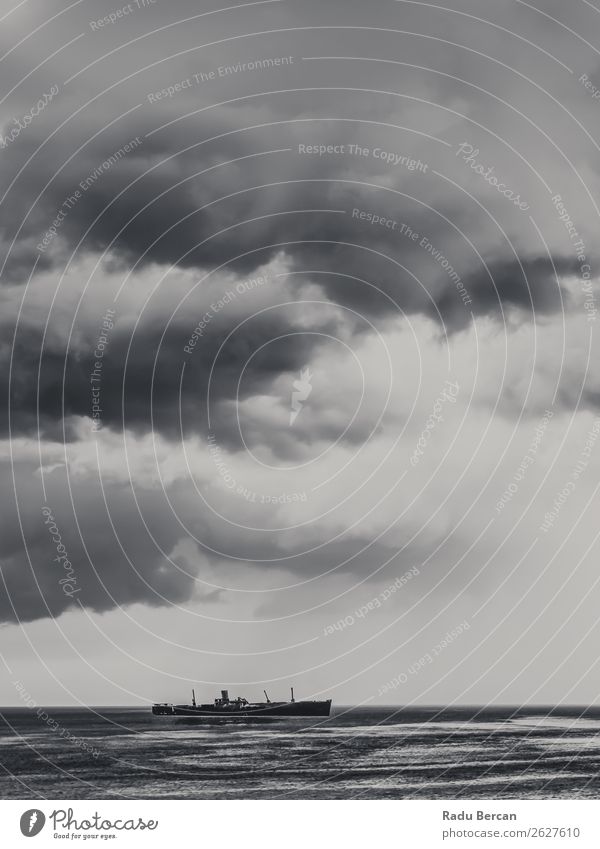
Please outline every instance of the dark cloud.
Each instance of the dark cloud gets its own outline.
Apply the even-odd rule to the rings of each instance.
[[[142,434],[153,429],[172,439],[207,432],[208,398],[213,422],[227,445],[240,447],[238,428],[230,404],[273,391],[273,385],[282,374],[296,375],[303,367],[325,356],[330,343],[318,333],[342,338],[371,331],[372,323],[393,322],[412,311],[405,302],[400,312],[393,304],[398,279],[385,261],[370,263],[370,270],[379,269],[381,292],[350,279],[345,274],[361,277],[361,250],[351,248],[355,261],[349,263],[347,272],[340,271],[341,262],[331,257],[335,275],[307,275],[321,288],[326,299],[349,308],[316,317],[308,332],[302,317],[300,277],[290,289],[281,288],[282,298],[300,296],[300,306],[281,307],[253,315],[240,298],[234,308],[210,311],[213,301],[202,296],[185,301],[174,313],[169,325],[151,310],[135,328],[129,318],[117,319],[98,372],[103,424],[119,431],[123,426]],[[8,397],[8,383],[11,379],[10,406],[6,406],[0,419],[2,433],[9,433],[9,422],[13,436],[23,433],[61,439],[63,422],[67,439],[74,438],[72,416],[91,416],[95,350],[99,334],[97,316],[95,325],[89,320],[74,333],[68,352],[64,335],[50,332],[43,341],[43,326],[21,322],[13,345],[6,345],[0,353],[3,394]],[[568,293],[557,285],[550,261],[538,260],[528,263],[501,263],[461,277],[472,304],[462,302],[455,284],[449,281],[428,299],[414,279],[406,300],[421,301],[424,314],[452,319],[456,329],[466,326],[473,315],[487,315],[494,306],[512,320],[515,313],[544,316],[570,304]],[[190,349],[189,340],[209,309],[211,319]],[[573,262],[556,260],[558,274],[574,273]],[[384,278],[390,291],[388,299],[382,294]],[[373,315],[378,307],[385,310],[381,316]],[[270,283],[276,295],[278,283]]]
[[[168,519],[163,498],[150,491],[137,492],[147,521],[151,523],[153,540],[143,523],[129,486],[108,482],[105,493],[110,507],[110,518],[98,483],[71,480],[75,514],[65,488],[64,467],[47,476],[47,503],[41,497],[40,480],[31,464],[17,466],[18,484],[14,493],[8,465],[4,462],[2,476],[3,501],[7,506],[1,518],[2,540],[0,553],[4,586],[0,599],[0,621],[28,621],[49,616],[56,616],[79,603],[96,611],[110,610],[115,606],[141,602],[155,606],[182,602],[190,598],[195,586],[194,576],[167,563],[158,546],[169,553],[180,535],[175,523]]]
[[[153,430],[175,439],[208,431],[208,398],[213,427],[219,430],[223,442],[240,446],[231,411],[222,405],[269,392],[273,382],[284,372],[297,373],[326,343],[316,335],[302,333],[297,310],[283,308],[248,319],[242,330],[225,340],[240,319],[217,315],[190,347],[188,343],[209,305],[204,301],[198,312],[182,311],[166,329],[151,319],[136,330],[127,322],[114,324],[100,360],[94,356],[99,336],[98,328],[88,327],[86,335],[74,334],[74,347],[67,352],[65,339],[52,334],[46,338],[42,351],[42,327],[21,325],[14,346],[3,351],[2,390],[10,400],[0,419],[3,433],[37,435],[51,439],[62,439],[63,421],[67,440],[74,438],[74,417],[93,417],[93,390],[99,390],[101,424],[119,430],[123,427],[141,433]],[[338,321],[326,317],[319,325],[319,332],[337,334]],[[10,355],[14,365],[9,371]]]
[[[253,518],[248,505],[240,501],[236,513],[239,526],[199,510],[199,500],[187,481],[175,482],[167,493],[145,483],[116,481],[106,468],[99,477],[79,474],[59,465],[45,473],[46,499],[42,497],[39,474],[31,462],[17,463],[15,490],[7,462],[2,463],[2,501],[10,506],[0,517],[0,556],[4,586],[0,598],[0,622],[28,621],[57,616],[80,604],[97,612],[138,603],[154,606],[184,605],[192,599],[210,602],[221,600],[222,591],[203,586],[201,568],[208,561],[216,570],[216,575],[233,564],[260,563],[262,568],[283,569],[307,580],[327,574],[367,576],[386,563],[384,575],[397,576],[421,561],[429,551],[430,540],[418,534],[399,549],[393,529],[375,541],[367,534],[357,533],[345,539],[324,527],[315,526],[291,539],[288,533],[258,530],[250,533],[242,525]],[[183,525],[196,540],[197,557],[174,553],[177,543],[187,538]]]
[[[84,275],[63,292],[58,280],[73,254],[74,267],[107,255],[90,287],[98,294],[109,271],[132,275],[150,299],[124,294],[100,369],[101,424],[139,440],[150,431],[174,443],[207,433],[209,374],[211,427],[225,450],[241,449],[237,420],[240,404],[255,398],[274,418],[248,416],[242,423],[250,447],[265,446],[277,459],[298,460],[308,445],[339,438],[345,415],[319,416],[329,402],[348,405],[359,381],[349,372],[341,377],[343,400],[314,395],[314,412],[305,412],[294,431],[278,427],[276,414],[287,411],[290,381],[303,367],[334,360],[336,344],[313,331],[357,344],[376,328],[403,327],[407,316],[435,321],[440,336],[467,329],[473,316],[528,325],[573,308],[573,299],[556,279],[578,274],[572,247],[531,162],[562,191],[582,233],[587,226],[585,204],[565,197],[557,174],[581,188],[558,151],[547,147],[537,127],[553,126],[554,137],[578,161],[571,125],[561,123],[562,112],[538,112],[543,93],[523,85],[535,54],[530,40],[511,39],[511,68],[499,66],[494,53],[511,32],[488,31],[489,59],[466,49],[478,40],[478,23],[440,9],[425,39],[382,29],[420,30],[426,25],[419,4],[394,4],[378,11],[377,32],[368,6],[357,1],[334,3],[249,5],[150,33],[179,17],[199,15],[197,2],[155,5],[97,33],[88,20],[112,11],[105,3],[78,6],[35,35],[28,14],[9,16],[0,38],[7,50],[28,33],[27,54],[36,60],[79,36],[74,45],[37,71],[16,52],[4,66],[7,86],[19,86],[3,107],[3,132],[56,82],[60,93],[0,154],[0,248],[4,341],[0,348],[1,434],[42,438],[40,443],[86,440],[79,418],[92,416],[93,373],[101,312],[85,291]],[[48,476],[48,498],[81,591],[71,598],[64,594],[34,466],[22,460],[13,477],[7,464],[0,479],[7,508],[0,517],[2,572],[7,591],[0,596],[1,621],[57,616],[79,601],[96,612],[138,602],[149,605],[184,603],[198,594],[196,578],[203,556],[218,569],[246,559],[312,577],[349,561],[344,570],[365,576],[386,560],[403,569],[436,545],[441,533],[400,553],[391,533],[371,545],[368,530],[319,547],[331,534],[324,522],[293,539],[285,532],[248,532],[210,517],[188,481],[167,487],[136,486],[109,480],[104,493],[90,475],[75,476],[69,494],[59,469]],[[554,263],[528,220],[454,155],[454,146],[466,138],[481,147],[481,158],[532,201],[532,218],[544,226]],[[257,303],[241,301],[214,313],[191,353],[185,350],[196,326],[220,294],[276,261],[289,275],[272,280]],[[197,82],[152,104],[148,95],[220,66],[294,54],[294,64]],[[45,313],[28,288],[13,343],[14,321],[34,263],[37,277],[49,283]],[[165,558],[190,532],[200,541],[198,561]],[[169,278],[170,267],[210,277],[187,294]],[[343,434],[350,451],[370,434],[368,415]],[[426,163],[422,172],[392,163],[395,154]],[[504,21],[514,4],[496,3],[493,20]],[[166,273],[158,294],[150,292],[156,270]],[[337,55],[363,56],[361,61],[307,59]],[[243,505],[232,509],[240,523],[253,518]],[[310,536],[316,551],[294,557]],[[51,0],[44,14],[58,14],[65,6]],[[535,41],[539,17],[523,28]],[[324,155],[301,151],[309,145],[324,145]],[[310,309],[302,302],[315,298],[329,302]],[[597,404],[597,393],[587,390],[585,403]],[[300,305],[265,309],[284,300]],[[369,151],[366,155],[351,153],[351,144]]]

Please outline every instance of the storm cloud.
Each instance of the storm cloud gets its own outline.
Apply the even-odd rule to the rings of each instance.
[[[372,690],[429,651],[457,621],[470,620],[472,643],[456,650],[470,672],[453,674],[449,652],[439,665],[440,699],[472,700],[528,700],[529,682],[514,681],[504,646],[530,661],[536,687],[577,649],[592,664],[597,650],[585,631],[596,615],[593,508],[598,471],[597,220],[599,111],[585,78],[598,82],[598,60],[578,36],[598,23],[592,7],[546,3],[545,12],[511,2],[424,4],[264,0],[225,8],[183,0],[142,4],[115,18],[114,3],[74,4],[18,4],[1,21],[3,98],[0,108],[0,478],[0,618],[32,676],[40,662],[29,653],[28,634],[43,655],[68,628],[93,629],[91,655],[115,669],[138,682],[155,661],[183,676],[281,678],[288,666],[314,691],[337,682],[350,701],[364,698],[355,670]],[[322,642],[325,626],[345,618],[413,567],[419,575],[365,621]],[[556,599],[575,616],[559,649],[537,662],[557,632]],[[107,676],[98,674],[84,700],[103,695]],[[427,698],[414,683],[406,698]],[[551,685],[548,699],[562,698],[562,687]],[[109,697],[123,704],[119,683]],[[584,700],[590,689],[572,684]]]

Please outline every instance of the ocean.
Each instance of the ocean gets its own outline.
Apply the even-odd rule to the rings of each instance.
[[[154,717],[147,708],[45,708],[49,720],[40,719],[33,710],[6,707],[0,711],[0,798],[71,799],[407,799],[574,798],[597,799],[600,791],[600,708],[336,708],[329,719],[195,719]]]

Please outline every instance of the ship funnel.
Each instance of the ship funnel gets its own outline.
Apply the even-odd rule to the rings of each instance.
[[[294,690],[292,686],[291,689],[291,702],[293,703],[295,702],[294,695]]]
[[[221,697],[223,702],[228,702],[229,700],[228,690],[221,690]]]

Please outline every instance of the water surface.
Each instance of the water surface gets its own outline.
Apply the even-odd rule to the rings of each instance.
[[[600,787],[600,708],[494,708],[336,708],[329,719],[258,718],[239,720],[154,717],[147,708],[103,708],[91,709],[45,708],[56,728],[38,718],[35,711],[10,707],[0,711],[0,798],[109,799],[132,798],[231,799],[250,798],[276,799],[523,798],[598,798]]]

